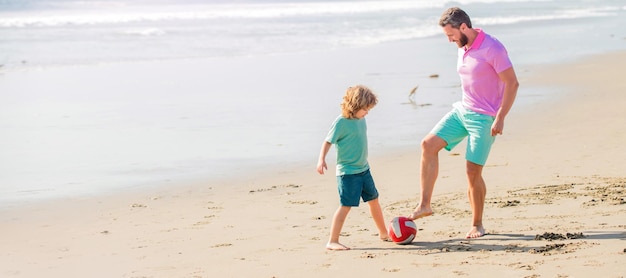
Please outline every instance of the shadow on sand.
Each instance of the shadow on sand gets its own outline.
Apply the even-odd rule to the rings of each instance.
[[[516,252],[530,252],[534,250],[539,250],[545,246],[562,244],[585,240],[614,240],[612,239],[626,240],[626,232],[610,231],[589,231],[584,233],[582,238],[559,240],[546,240],[536,239],[537,235],[513,234],[488,234],[480,238],[474,239],[452,239],[440,241],[430,242],[415,241],[410,244],[393,247],[383,248],[353,248],[353,250],[401,250],[426,251],[430,254],[453,252],[495,251]]]

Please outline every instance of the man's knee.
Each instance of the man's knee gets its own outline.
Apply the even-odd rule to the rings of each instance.
[[[443,149],[447,144],[443,139],[433,134],[429,134],[422,140],[421,144],[422,152],[427,153],[436,153]]]
[[[474,162],[467,161],[466,173],[469,180],[474,180],[480,177],[481,179],[483,166],[478,164],[472,163]]]

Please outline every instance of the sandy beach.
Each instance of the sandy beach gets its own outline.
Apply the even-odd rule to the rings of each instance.
[[[547,101],[543,98],[521,111],[514,107],[507,120],[503,136],[498,137],[484,173],[488,189],[484,221],[489,235],[471,241],[463,238],[471,223],[464,173],[463,145],[440,155],[441,168],[434,195],[434,216],[417,220],[418,236],[412,244],[403,246],[379,241],[366,205],[351,210],[343,230],[341,242],[353,248],[349,251],[328,251],[324,249],[332,215],[338,204],[334,171],[322,176],[315,173],[315,160],[308,165],[266,172],[258,176],[227,180],[218,184],[202,182],[141,192],[74,198],[0,210],[1,231],[0,276],[5,277],[406,277],[418,275],[424,277],[626,277],[626,172],[623,164],[626,160],[626,108],[626,82],[620,69],[626,61],[626,51],[589,57],[570,63],[538,67],[516,68],[520,81],[520,94],[533,94],[533,88],[550,88],[560,95]],[[419,144],[416,140],[414,148],[370,156],[372,173],[377,183],[386,220],[410,213],[418,201]]]

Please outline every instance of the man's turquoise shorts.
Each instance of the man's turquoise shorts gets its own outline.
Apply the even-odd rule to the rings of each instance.
[[[488,115],[480,114],[463,108],[460,103],[456,103],[451,111],[442,118],[430,132],[447,142],[446,150],[450,151],[466,137],[468,137],[465,159],[479,165],[485,165],[487,159],[496,137],[491,135],[491,128],[494,121],[495,117]]]

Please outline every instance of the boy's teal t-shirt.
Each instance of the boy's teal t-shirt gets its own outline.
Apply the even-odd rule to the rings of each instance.
[[[337,158],[336,175],[339,176],[349,174],[357,174],[365,171],[369,169],[367,159],[368,155],[367,130],[365,118],[357,119],[348,119],[340,115],[333,123],[325,141],[335,145],[337,152]]]

